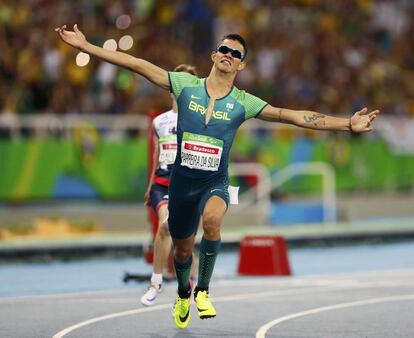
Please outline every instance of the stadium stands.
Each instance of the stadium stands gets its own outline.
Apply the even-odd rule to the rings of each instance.
[[[98,0],[77,2],[76,6],[62,0],[7,0],[0,3],[0,111],[4,113],[31,114],[46,112],[61,114],[79,113],[126,114],[144,114],[150,109],[165,110],[169,103],[168,95],[136,76],[93,58],[84,68],[75,64],[76,52],[62,45],[52,28],[63,23],[71,27],[76,21],[92,42],[103,45],[106,40],[113,39],[122,47],[120,38],[127,35],[133,36],[133,45],[127,52],[147,59],[170,70],[179,63],[189,62],[196,65],[202,75],[207,75],[210,65],[207,55],[215,47],[214,42],[226,32],[237,31],[244,35],[250,43],[249,68],[240,74],[238,84],[275,105],[294,108],[303,107],[332,114],[345,115],[364,105],[381,108],[382,113],[409,116],[414,114],[413,87],[410,80],[414,57],[413,49],[414,25],[412,19],[414,2],[405,0],[328,1],[316,0],[286,1],[226,1],[212,0],[156,1]]]

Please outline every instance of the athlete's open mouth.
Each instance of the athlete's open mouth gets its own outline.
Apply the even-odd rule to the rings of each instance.
[[[231,63],[229,59],[225,58],[224,57],[221,61],[221,63],[225,63],[229,65],[230,67],[231,65]]]

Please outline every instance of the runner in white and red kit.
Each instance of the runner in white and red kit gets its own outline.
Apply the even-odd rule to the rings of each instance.
[[[148,187],[144,197],[144,201],[145,205],[150,206],[154,209],[158,219],[158,229],[154,241],[154,250],[153,271],[149,288],[141,298],[142,305],[151,306],[156,301],[157,295],[161,290],[163,278],[163,271],[166,266],[172,243],[171,237],[168,228],[168,190],[171,171],[176,157],[177,147],[177,104],[174,96],[172,95],[172,109],[159,115],[154,119],[152,124],[154,137],[153,138],[154,146],[153,167],[150,177]],[[174,71],[185,72],[196,76],[195,67],[183,64],[176,67]]]

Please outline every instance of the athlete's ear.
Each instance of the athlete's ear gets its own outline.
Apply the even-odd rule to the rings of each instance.
[[[241,61],[239,65],[238,64],[238,69],[236,70],[240,71],[244,69],[245,69],[246,65],[246,62],[245,61]]]
[[[215,61],[215,57],[217,54],[217,52],[216,51],[212,51],[211,54],[211,59],[214,63]]]

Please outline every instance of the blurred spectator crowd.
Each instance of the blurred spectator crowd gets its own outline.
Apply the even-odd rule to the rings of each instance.
[[[124,52],[141,57],[169,70],[181,63],[195,64],[201,77],[207,76],[211,66],[210,54],[220,37],[227,33],[238,32],[246,38],[249,48],[247,69],[239,74],[237,85],[277,106],[299,109],[310,109],[336,115],[347,115],[364,106],[381,109],[382,113],[403,116],[414,116],[414,83],[411,79],[414,65],[414,0],[180,0],[174,1],[156,0],[1,0],[0,6],[0,111],[4,114],[32,114],[39,113],[72,114],[144,114],[151,110],[169,109],[169,95],[138,76],[92,57],[86,66],[78,66],[75,61],[78,52],[62,43],[54,31],[55,27],[66,24],[70,30],[76,22],[90,42],[102,46],[107,39],[118,41],[123,35],[133,36],[133,46]]]

